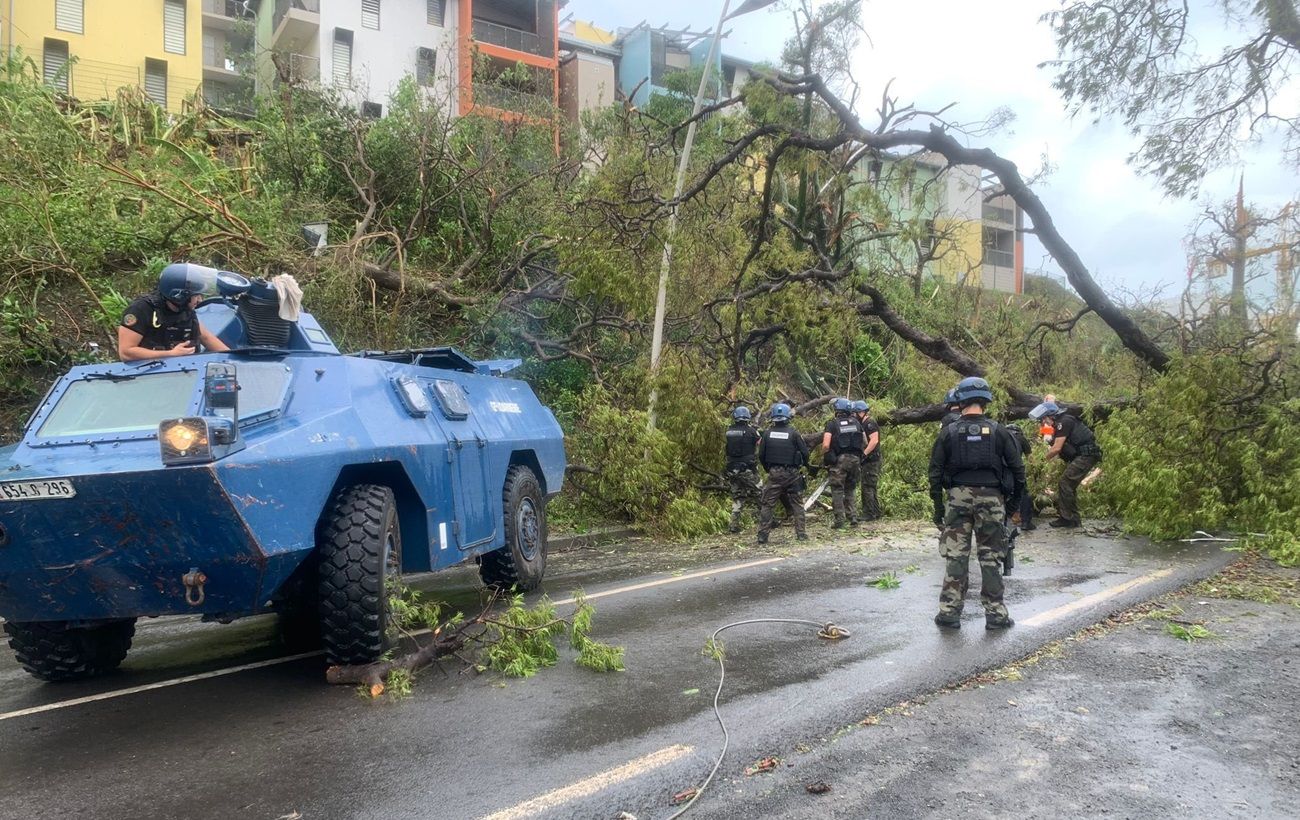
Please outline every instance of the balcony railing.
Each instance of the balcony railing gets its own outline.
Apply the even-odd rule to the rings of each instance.
[[[472,30],[473,37],[476,41],[530,54],[549,57],[553,56],[552,51],[553,42],[536,34],[483,20],[475,19],[473,23]]]
[[[996,222],[1008,225],[1014,225],[1015,214],[1014,209],[986,204],[982,207],[982,217],[984,221],[992,222]]]
[[[473,102],[475,106],[482,106],[539,117],[547,117],[554,113],[554,102],[549,97],[521,91],[487,82],[477,81],[472,83]]]
[[[1013,252],[1006,251],[989,248],[985,248],[983,252],[983,263],[994,266],[1011,268],[1015,266],[1015,258]]]
[[[289,83],[294,84],[314,83],[320,80],[320,61],[318,57],[294,53],[278,52],[273,60],[277,66],[287,66],[289,73]],[[281,79],[278,67],[276,85],[280,85]]]
[[[251,13],[246,11],[243,3],[239,0],[203,0],[202,7],[202,13],[234,19],[251,18]]]

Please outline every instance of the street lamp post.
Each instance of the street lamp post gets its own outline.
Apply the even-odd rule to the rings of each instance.
[[[652,431],[656,426],[656,411],[658,392],[656,381],[661,356],[666,305],[667,287],[673,252],[673,242],[678,220],[679,199],[682,193],[697,126],[697,118],[703,106],[704,95],[720,44],[724,24],[729,19],[771,4],[776,0],[745,0],[735,12],[729,15],[730,0],[724,0],[718,24],[711,42],[699,86],[695,98],[681,157],[678,166],[659,276],[652,340],[650,367],[651,389],[648,406],[648,426]]]

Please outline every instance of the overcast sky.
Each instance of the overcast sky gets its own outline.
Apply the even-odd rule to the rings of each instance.
[[[864,100],[859,112],[867,120],[889,79],[901,103],[912,102],[928,110],[956,101],[953,119],[978,122],[1005,105],[1016,117],[1006,129],[975,140],[1014,160],[1025,174],[1039,167],[1045,154],[1055,169],[1037,188],[1062,232],[1107,289],[1148,292],[1164,285],[1164,296],[1175,296],[1185,279],[1187,264],[1182,242],[1207,199],[1221,200],[1235,195],[1237,174],[1244,170],[1248,200],[1275,209],[1298,193],[1295,171],[1279,165],[1277,152],[1256,151],[1237,166],[1208,178],[1198,201],[1167,199],[1151,180],[1136,175],[1125,162],[1137,143],[1122,126],[1111,123],[1093,125],[1088,118],[1069,119],[1059,95],[1051,88],[1051,70],[1036,67],[1056,55],[1049,26],[1037,21],[1042,13],[1060,7],[1054,0],[865,0],[863,18],[870,42],[864,41],[853,62]],[[722,0],[658,0],[651,4],[626,0],[570,0],[563,13],[610,29],[640,23],[700,30],[715,26]],[[794,26],[785,2],[731,21],[723,51],[746,59],[775,61]],[[1204,48],[1231,28],[1213,10],[1203,18],[1211,27],[1197,32]],[[1026,251],[1026,267],[1056,269],[1031,236]]]

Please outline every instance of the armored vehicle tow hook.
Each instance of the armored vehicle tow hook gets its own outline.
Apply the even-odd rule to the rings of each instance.
[[[185,596],[186,603],[193,607],[201,606],[205,599],[205,587],[207,576],[196,567],[192,567],[189,572],[182,576],[182,582],[186,589]]]

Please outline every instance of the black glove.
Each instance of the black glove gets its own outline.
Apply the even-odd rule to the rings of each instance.
[[[938,527],[943,528],[945,519],[945,502],[944,495],[941,489],[935,489],[931,491],[931,497],[933,504],[933,523]]]

